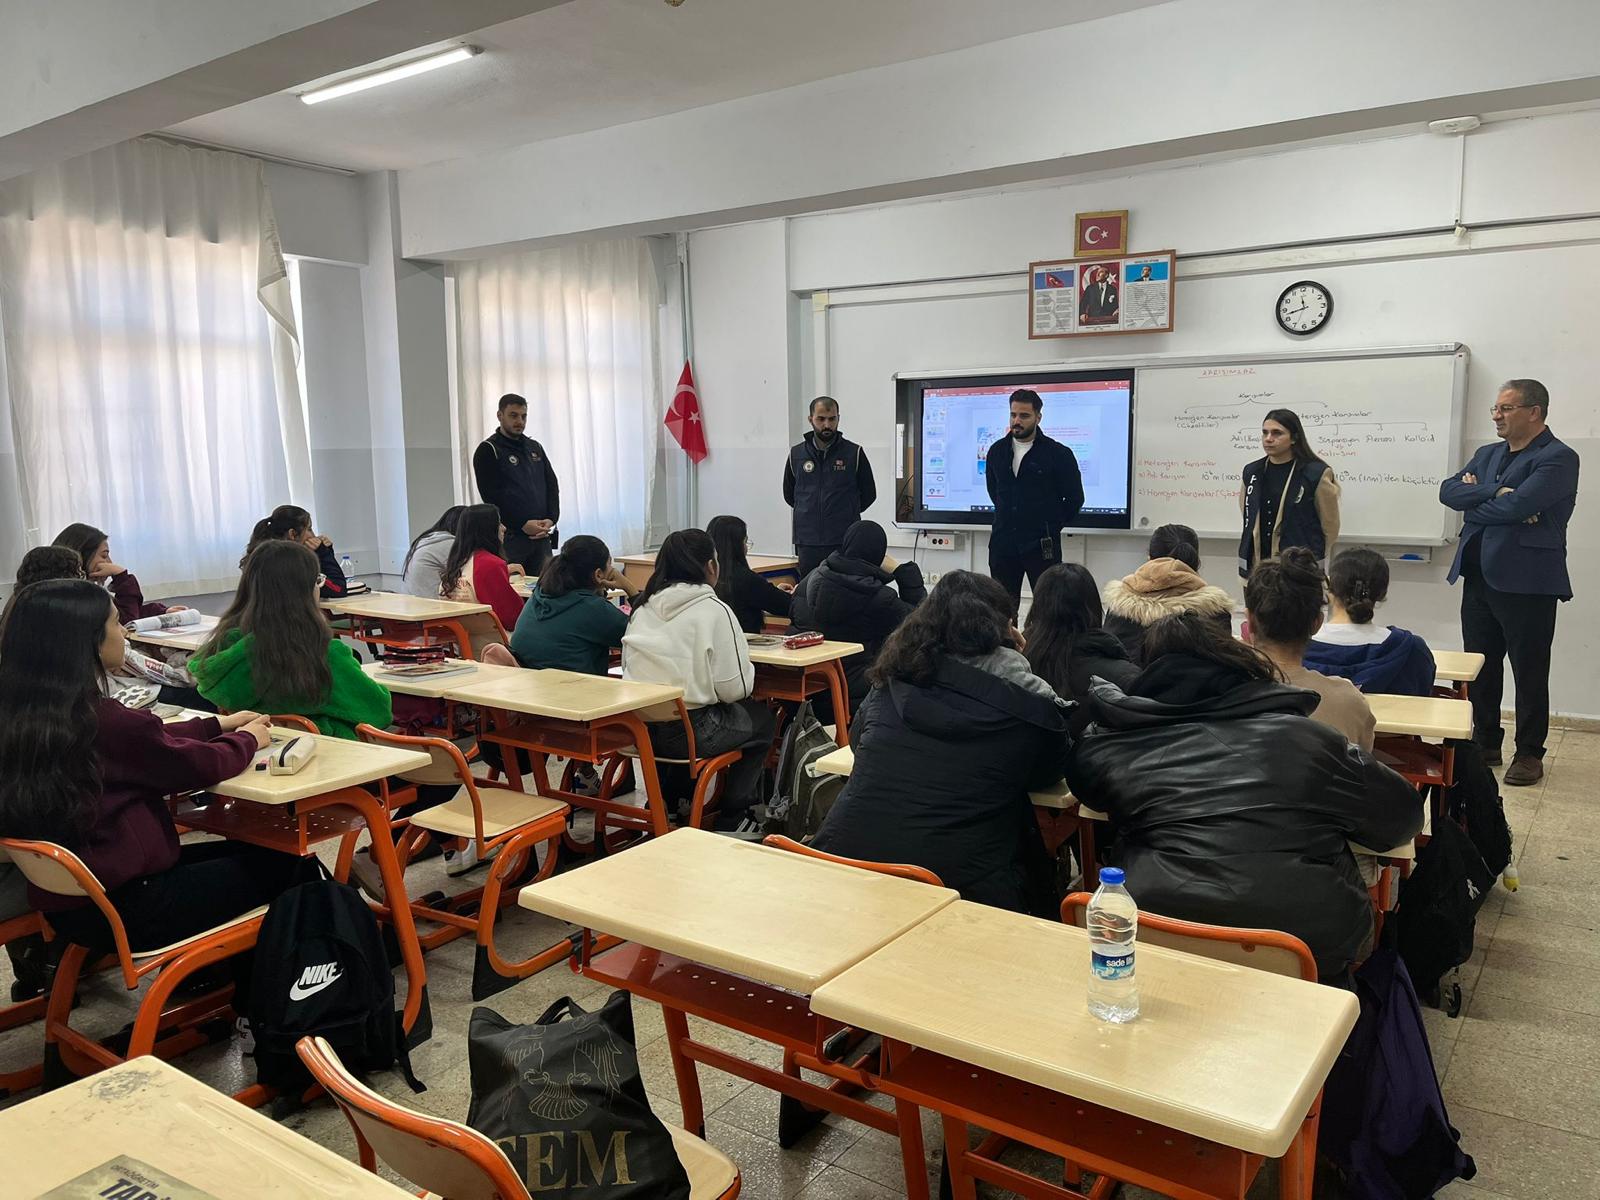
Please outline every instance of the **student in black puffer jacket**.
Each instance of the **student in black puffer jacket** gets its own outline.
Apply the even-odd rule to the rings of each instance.
[[[852,711],[857,708],[869,690],[866,674],[885,641],[927,595],[919,566],[915,562],[899,563],[888,556],[886,532],[876,521],[857,521],[846,530],[842,546],[802,580],[793,598],[790,622],[796,631],[820,631],[831,640],[863,643],[865,652],[843,660]]]
[[[944,575],[928,599],[887,641],[871,673],[875,684],[852,729],[855,770],[812,842],[824,852],[879,862],[911,863],[929,869],[968,900],[1053,918],[1057,915],[1052,870],[1028,794],[1060,781],[1068,744],[1064,706],[1017,651],[1009,594],[994,579],[962,570]]]
[[[1092,679],[1101,678],[1126,688],[1139,673],[1120,640],[1102,628],[1104,611],[1096,582],[1087,568],[1079,564],[1057,564],[1044,571],[1036,584],[1024,632],[1024,652],[1034,671],[1064,700],[1078,702],[1069,722],[1069,731],[1075,738],[1088,722],[1090,714],[1086,702]]]
[[[1204,923],[1283,930],[1307,942],[1325,979],[1340,978],[1373,933],[1373,909],[1348,843],[1384,849],[1412,839],[1422,826],[1422,801],[1410,784],[1331,728],[1308,718],[1318,694],[1282,684],[1270,660],[1219,631],[1214,622],[1196,613],[1163,618],[1145,631],[1147,666],[1126,690],[1102,681],[1091,688],[1092,721],[1067,758],[1066,780],[1082,803],[1107,812],[1118,836],[1110,858],[1126,870],[1128,890],[1143,910]]]

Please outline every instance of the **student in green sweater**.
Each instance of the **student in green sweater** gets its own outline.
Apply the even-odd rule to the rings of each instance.
[[[336,638],[316,600],[323,580],[315,553],[295,541],[263,541],[247,558],[234,600],[220,619],[213,635],[188,663],[201,694],[224,710],[293,714],[309,718],[323,734],[354,740],[360,722],[386,728],[393,716],[389,691],[365,674],[351,649]]]
[[[606,599],[607,588],[621,588],[631,597],[637,590],[614,568],[608,546],[597,537],[582,535],[571,538],[545,569],[517,621],[510,640],[510,649],[522,667],[538,669],[555,668],[598,675],[607,674],[610,651],[620,646],[629,618]]]

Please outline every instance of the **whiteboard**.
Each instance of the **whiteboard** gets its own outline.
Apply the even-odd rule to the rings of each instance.
[[[1310,447],[1330,464],[1342,487],[1340,542],[1439,546],[1456,535],[1457,516],[1438,502],[1438,483],[1455,469],[1469,353],[1460,344],[1386,350],[1338,352],[1314,356],[1222,359],[1139,366],[1136,375],[1133,528],[1140,532],[1172,521],[1188,525],[1204,536],[1238,538],[1241,528],[1238,499],[1242,467],[1260,457],[1260,424],[1267,410],[1283,407],[1300,415]]]

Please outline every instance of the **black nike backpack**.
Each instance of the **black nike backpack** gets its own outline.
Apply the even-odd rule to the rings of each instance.
[[[247,1014],[254,1038],[258,1082],[285,1092],[299,1092],[312,1082],[295,1051],[296,1042],[307,1035],[325,1038],[347,1068],[357,1075],[397,1065],[414,1091],[425,1090],[412,1073],[400,1012],[396,1012],[394,980],[376,918],[356,889],[331,879],[320,879],[290,888],[274,899],[260,927],[252,972]]]

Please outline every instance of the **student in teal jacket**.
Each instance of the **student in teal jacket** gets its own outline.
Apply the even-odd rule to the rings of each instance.
[[[301,715],[314,722],[321,733],[353,740],[357,724],[368,723],[383,729],[393,720],[389,691],[365,674],[351,649],[336,638],[316,600],[322,579],[315,553],[294,541],[266,541],[248,556],[236,595],[213,634],[188,663],[202,696],[228,711],[246,710]]]
[[[607,588],[621,588],[631,596],[636,591],[613,565],[607,544],[595,537],[582,535],[571,538],[545,569],[514,627],[509,646],[521,666],[540,669],[556,668],[599,675],[608,673],[610,650],[620,646],[629,618],[606,598]]]

